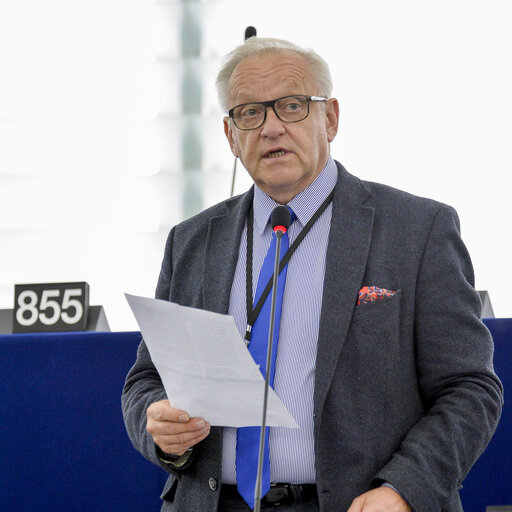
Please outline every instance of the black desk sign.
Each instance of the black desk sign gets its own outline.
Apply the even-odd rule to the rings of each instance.
[[[87,321],[89,306],[89,285],[85,282],[69,283],[25,284],[15,286],[15,299],[13,319],[13,333],[73,331],[82,331],[87,329]]]

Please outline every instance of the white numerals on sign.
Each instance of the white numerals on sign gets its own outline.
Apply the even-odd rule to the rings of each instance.
[[[46,325],[53,325],[58,322],[61,311],[60,305],[57,301],[48,299],[54,298],[58,298],[60,294],[60,290],[43,290],[41,298],[39,318],[40,322]],[[46,315],[46,311],[46,310],[51,309],[53,312],[51,316]]]
[[[82,317],[83,313],[83,307],[81,303],[77,300],[71,297],[77,297],[82,295],[82,289],[66,289],[64,292],[62,307],[63,313],[62,311],[61,317],[64,322],[68,324],[74,324],[78,322]],[[75,314],[70,316],[66,311],[70,307],[75,307]]]
[[[80,321],[84,312],[84,308],[80,301],[75,298],[82,295],[83,290],[78,288],[64,289],[62,305],[57,301],[52,299],[58,299],[60,295],[60,290],[43,290],[39,307],[37,307],[38,301],[38,296],[34,290],[26,290],[20,293],[18,297],[18,302],[19,308],[16,313],[16,318],[19,324],[26,327],[34,325],[39,320],[43,324],[48,326],[54,325],[61,319],[66,323],[70,325],[74,324]],[[74,308],[74,314],[70,315],[67,311],[70,308]],[[24,317],[27,311],[29,314],[28,318]],[[51,314],[48,314],[49,310],[51,310]]]
[[[30,290],[25,290],[19,294],[18,300],[19,308],[16,313],[16,318],[19,324],[26,327],[30,326],[36,323],[38,318],[38,310],[36,306],[38,301],[37,295],[34,291]],[[29,318],[25,318],[24,315],[25,312],[29,312],[30,314]]]

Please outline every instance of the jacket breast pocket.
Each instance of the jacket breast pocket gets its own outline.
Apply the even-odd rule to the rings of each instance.
[[[401,342],[400,335],[401,291],[397,290],[394,295],[368,303],[356,306],[349,329],[344,349],[348,354],[355,365],[378,373],[392,371],[393,366],[400,361]]]
[[[383,413],[392,403],[396,402],[396,390],[400,388],[402,361],[401,316],[401,293],[399,289],[393,296],[355,307],[351,322],[341,352],[332,393],[344,397],[344,408],[361,422],[373,425],[372,418],[381,417]],[[376,447],[379,443],[379,439],[373,439]],[[369,442],[373,435],[368,429]]]
[[[400,311],[401,291],[400,289],[390,296],[378,299],[373,302],[365,303],[356,306],[352,319],[351,325],[361,322],[365,322],[368,324],[372,324],[376,327],[381,327],[382,325],[395,320]]]

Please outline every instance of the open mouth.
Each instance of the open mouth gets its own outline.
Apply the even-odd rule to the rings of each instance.
[[[272,150],[264,154],[264,157],[267,158],[275,158],[283,156],[288,152],[282,149],[275,149],[277,150]]]

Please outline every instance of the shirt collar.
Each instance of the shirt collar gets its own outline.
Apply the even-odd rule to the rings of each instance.
[[[309,221],[316,211],[334,188],[337,182],[338,176],[337,166],[330,156],[325,166],[322,171],[312,183],[293,198],[287,205],[292,208],[299,222],[303,226]],[[255,185],[253,205],[256,228],[261,236],[264,233],[273,210],[279,204]]]

